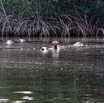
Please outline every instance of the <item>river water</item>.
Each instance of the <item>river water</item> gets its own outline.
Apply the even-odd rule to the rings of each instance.
[[[0,48],[0,103],[104,103],[104,39],[100,38],[89,38],[91,39],[85,38],[50,38],[25,38],[26,42],[24,43],[19,43],[15,42],[11,45],[9,45],[9,46],[5,43],[8,38],[2,39],[1,37]],[[51,43],[53,40],[57,40],[61,43],[59,44],[63,47],[58,54],[53,54],[49,50],[49,52],[45,54],[39,51],[40,47],[44,46],[51,47]],[[78,41],[83,42],[85,46],[79,47],[74,47],[73,44]],[[15,41],[19,38],[9,38]]]

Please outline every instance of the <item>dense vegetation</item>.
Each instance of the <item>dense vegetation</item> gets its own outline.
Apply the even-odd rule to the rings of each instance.
[[[94,36],[103,35],[104,33],[104,0],[0,0],[0,32],[1,36],[9,36],[7,35],[18,36],[22,35],[25,36],[70,36]]]

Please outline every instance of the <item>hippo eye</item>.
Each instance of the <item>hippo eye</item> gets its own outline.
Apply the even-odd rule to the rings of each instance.
[[[40,47],[41,50],[44,50],[44,48]]]

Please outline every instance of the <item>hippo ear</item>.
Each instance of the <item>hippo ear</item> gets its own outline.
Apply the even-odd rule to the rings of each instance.
[[[52,41],[53,46],[54,45],[58,45],[60,43],[57,41]]]

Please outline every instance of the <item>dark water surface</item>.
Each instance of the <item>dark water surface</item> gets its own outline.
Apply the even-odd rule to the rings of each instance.
[[[29,38],[25,38],[27,41],[24,43],[15,43],[9,46],[8,47],[5,43],[6,39],[1,39],[0,48],[0,103],[104,103],[104,39],[88,39],[84,38],[80,39],[73,39],[65,38],[59,39],[53,38],[51,39],[47,38],[33,39]],[[51,42],[52,40],[56,40],[60,41],[60,45],[65,47],[61,49],[60,53],[56,55],[54,55],[50,52],[46,53],[48,54],[44,54],[38,49],[42,46],[52,47],[51,46]],[[80,47],[74,47],[71,45],[77,41],[80,41],[84,43],[84,46]],[[16,40],[16,37],[11,39]]]

